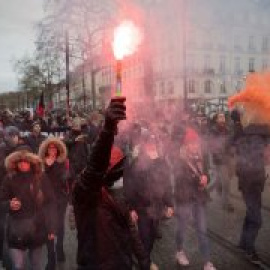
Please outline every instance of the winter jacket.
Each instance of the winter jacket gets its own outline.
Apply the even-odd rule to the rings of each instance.
[[[80,176],[74,187],[73,196],[73,200],[74,210],[78,234],[78,244],[77,261],[79,270],[132,270],[132,254],[134,253],[137,257],[142,269],[150,269],[148,258],[144,251],[143,246],[139,239],[135,225],[133,225],[130,218],[128,209],[122,204],[114,199],[109,193],[107,187],[107,183],[111,184],[113,181],[111,171],[108,172],[111,150],[114,138],[114,131],[110,131],[102,130],[96,142],[93,147],[87,166]],[[116,172],[115,179],[119,178],[120,174]]]
[[[238,137],[235,143],[237,156],[236,161],[236,172],[239,179],[239,189],[243,191],[246,190],[246,191],[250,190],[251,192],[256,190],[261,192],[263,191],[266,178],[265,167],[264,152],[270,136],[270,131],[267,126],[261,125],[251,124],[243,129],[242,135]]]
[[[20,130],[25,132],[26,131],[31,131],[32,129],[33,123],[34,121],[30,119],[24,119],[22,123],[21,122]]]
[[[46,242],[48,234],[55,233],[55,222],[54,224],[55,216],[55,197],[52,188],[41,171],[41,161],[37,156],[25,151],[16,151],[7,157],[5,164],[7,169],[8,174],[0,190],[0,200],[2,207],[6,209],[9,213],[9,217],[7,223],[7,241],[10,248],[26,249],[39,246]],[[30,243],[22,243],[19,241],[9,238],[9,232],[11,224],[10,224],[9,219],[13,218],[18,223],[22,222],[26,218],[31,218],[34,217],[35,219],[36,228],[34,240]],[[18,161],[22,159],[29,161],[31,165],[31,171],[26,173],[18,172],[16,168]],[[9,206],[12,198],[18,198],[21,202],[21,209],[17,211],[12,211]]]
[[[203,204],[207,202],[209,197],[208,194],[207,189],[202,189],[200,186],[200,176],[204,174],[207,175],[205,162],[203,160],[203,165],[202,172],[198,173],[192,168],[197,168],[195,162],[191,160],[189,161],[182,156],[178,163],[176,163],[174,168],[175,178],[175,199],[176,205],[191,203],[195,202]],[[190,167],[189,163],[193,164]]]
[[[39,149],[39,155],[44,165],[45,173],[53,188],[55,195],[57,204],[65,204],[67,201],[70,188],[68,182],[69,172],[67,164],[67,150],[65,144],[59,139],[51,137],[45,140],[41,145]],[[47,165],[45,161],[48,149],[50,144],[54,144],[58,151],[58,155],[54,163],[50,166]]]
[[[86,139],[82,141],[76,141],[76,138],[80,135],[82,135],[82,133],[77,133],[73,131],[69,132],[64,140],[68,150],[68,156],[70,164],[70,172],[74,179],[75,178],[79,175],[86,166],[88,157],[88,148],[87,141]]]
[[[30,135],[24,138],[25,144],[29,146],[32,150],[33,153],[38,153],[39,148],[40,144],[47,138],[45,136],[41,134],[37,135],[37,136],[32,133],[30,134],[28,134]]]
[[[172,188],[169,175],[169,167],[164,159],[160,157],[154,160],[152,160],[146,157],[141,160],[136,161],[125,169],[124,180],[124,184],[125,198],[131,210],[135,210],[139,212],[145,212],[151,214],[152,218],[158,219],[162,217],[163,211],[165,207],[173,207],[172,196]]]
[[[230,137],[230,133],[227,127],[220,127],[217,125],[211,129],[211,134],[209,144],[212,153],[213,159],[213,163],[216,165],[222,165],[227,163],[229,156]]]
[[[6,171],[5,164],[5,160],[8,155],[16,151],[18,147],[18,145],[12,145],[7,141],[5,141],[0,144],[0,187],[4,180],[7,172]]]

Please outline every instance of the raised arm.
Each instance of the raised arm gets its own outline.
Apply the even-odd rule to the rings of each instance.
[[[124,104],[126,98],[120,97],[122,98],[113,99],[110,104],[106,111],[105,118],[105,122],[103,127],[96,141],[93,146],[90,156],[87,163],[87,167],[85,168],[80,176],[76,182],[74,188],[74,196],[78,198],[86,192],[88,193],[89,191],[93,192],[98,191],[102,187],[104,175],[105,175],[108,168],[111,154],[111,150],[116,132],[117,132],[117,125],[119,121],[126,119],[126,108]]]

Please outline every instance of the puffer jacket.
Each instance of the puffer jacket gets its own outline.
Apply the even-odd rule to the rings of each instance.
[[[73,194],[73,203],[77,229],[78,243],[77,261],[79,270],[131,270],[133,265],[132,260],[132,254],[135,254],[138,259],[141,269],[150,269],[150,264],[138,236],[137,230],[131,221],[128,209],[122,204],[110,195],[107,188],[107,183],[112,184],[112,174],[113,168],[108,172],[111,150],[114,138],[114,131],[102,130],[96,142],[93,147],[87,166],[75,184]],[[121,174],[116,173],[116,180]]]
[[[10,248],[24,249],[39,246],[46,242],[49,233],[50,234],[55,233],[55,197],[52,189],[41,170],[41,161],[37,156],[26,151],[16,151],[7,157],[5,164],[8,173],[0,191],[0,200],[2,207],[6,209],[11,217],[18,223],[23,222],[22,220],[26,218],[30,218],[35,216],[36,224],[36,230],[34,240],[30,243],[25,244],[18,241],[14,241],[14,239],[9,239],[9,234],[7,240]],[[16,165],[20,159],[24,159],[30,162],[32,168],[30,172],[25,173],[17,172]],[[9,207],[11,199],[16,198],[20,200],[22,205],[20,210],[16,211],[12,211]],[[9,231],[9,218],[7,224],[7,231]],[[36,200],[39,196],[40,201]]]

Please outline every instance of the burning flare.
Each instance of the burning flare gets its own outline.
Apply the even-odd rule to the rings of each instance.
[[[131,21],[125,21],[122,23],[115,29],[114,34],[113,49],[115,58],[118,60],[122,60],[124,57],[129,56],[136,52],[137,48],[138,48],[142,41],[142,34],[139,28]]]

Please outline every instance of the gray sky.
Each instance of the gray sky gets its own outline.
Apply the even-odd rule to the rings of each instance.
[[[34,26],[35,22],[42,18],[43,13],[42,6],[43,0],[0,0],[0,92],[17,89],[17,82],[16,73],[14,72],[13,65],[14,59],[18,59],[27,54],[31,55],[34,50],[35,33]]]

